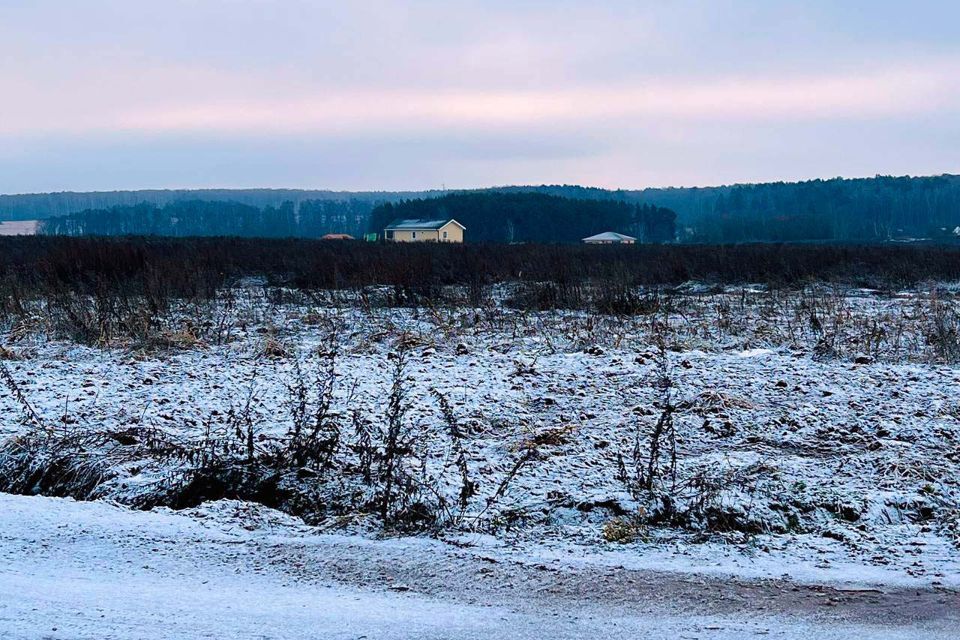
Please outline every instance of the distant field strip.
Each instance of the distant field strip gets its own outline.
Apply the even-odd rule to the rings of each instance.
[[[34,220],[29,220],[25,221],[0,221],[0,236],[10,236],[35,235],[37,230],[38,221]]]

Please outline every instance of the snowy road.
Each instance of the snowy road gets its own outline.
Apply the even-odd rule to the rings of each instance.
[[[927,594],[912,614],[875,626],[867,626],[863,608],[823,607],[829,614],[783,602],[749,606],[750,585],[740,582],[730,588],[746,602],[742,611],[709,605],[717,593],[704,586],[702,607],[691,606],[698,593],[678,589],[690,580],[664,580],[661,591],[677,590],[677,598],[647,598],[643,589],[627,593],[586,575],[578,588],[584,596],[570,599],[559,576],[527,568],[498,565],[486,572],[481,565],[477,575],[491,574],[498,587],[485,589],[482,581],[465,579],[480,561],[442,552],[434,542],[368,542],[305,534],[302,538],[254,523],[249,528],[165,512],[134,512],[104,504],[0,494],[0,638],[125,638],[410,638],[818,638],[956,638],[956,593]],[[400,585],[397,576],[412,570],[410,584]]]

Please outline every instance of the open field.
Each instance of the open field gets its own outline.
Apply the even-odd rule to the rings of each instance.
[[[458,590],[429,576],[474,568],[486,577],[484,591],[454,597],[500,607],[528,569],[482,571],[485,562],[458,555],[565,568],[536,590],[607,580],[591,606],[618,607],[628,597],[624,583],[674,584],[676,600],[646,611],[668,628],[677,608],[710,618],[698,631],[761,614],[742,603],[760,598],[774,615],[812,619],[808,605],[777,595],[795,588],[812,594],[819,585],[887,594],[882,607],[906,612],[933,636],[955,608],[960,572],[960,316],[956,284],[928,282],[878,290],[826,282],[778,288],[767,284],[630,286],[620,313],[600,313],[596,302],[610,299],[603,284],[546,281],[432,286],[421,297],[399,297],[396,286],[365,285],[335,290],[273,285],[269,276],[249,276],[203,294],[162,296],[164,278],[114,282],[82,268],[83,280],[47,291],[50,281],[6,280],[8,293],[0,323],[0,491],[106,501],[138,510],[179,510],[177,522],[220,521],[225,513],[240,531],[277,520],[295,548],[321,534],[339,563],[324,579],[351,589],[384,586],[352,565],[378,556],[389,580],[442,600]],[[408,550],[430,545],[447,563],[417,568],[369,543],[383,536]],[[865,602],[837,594],[817,597],[850,610],[844,624],[870,624]],[[888,618],[883,631],[893,637],[913,622]],[[563,285],[579,304],[555,305]],[[36,509],[74,510],[48,500]],[[842,634],[836,620],[821,632]],[[813,633],[793,627],[784,637]],[[726,598],[742,587],[737,606]]]
[[[960,640],[960,37],[960,2],[570,1],[12,2],[0,0],[0,560],[0,640]]]
[[[813,548],[815,553],[847,555],[871,567],[894,567],[908,576],[942,579],[957,531],[957,398],[956,303],[949,292],[880,296],[867,292],[812,291],[777,294],[740,288],[727,293],[660,298],[661,311],[621,318],[574,312],[525,312],[497,309],[363,309],[313,303],[297,292],[258,294],[256,289],[234,292],[230,309],[209,308],[217,323],[189,315],[190,307],[152,342],[87,346],[50,338],[42,321],[11,326],[5,344],[7,390],[2,399],[8,439],[1,466],[7,490],[108,498],[137,506],[196,504],[207,498],[244,497],[287,510],[329,528],[378,528],[384,518],[400,528],[485,531],[511,539],[603,544],[604,537],[639,545],[720,539],[771,553]],[[383,512],[383,448],[394,428],[397,501]]]
[[[34,220],[26,221],[0,221],[0,236],[17,236],[34,235],[37,230],[38,221]]]

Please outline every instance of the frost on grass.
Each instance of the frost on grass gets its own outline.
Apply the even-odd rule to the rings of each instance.
[[[233,291],[208,317],[167,317],[158,336],[81,347],[50,325],[10,326],[2,362],[0,491],[114,500],[134,507],[191,509],[208,500],[231,499],[266,505],[327,528],[366,531],[485,532],[515,543],[650,546],[723,541],[759,553],[777,553],[794,547],[839,548],[861,563],[889,564],[918,575],[940,573],[943,559],[960,557],[960,384],[957,301],[948,294],[917,291],[894,295],[812,288],[797,292],[743,290],[642,295],[648,303],[633,315],[513,310],[504,305],[388,308],[361,299],[336,303],[287,291],[262,296],[250,290]]]

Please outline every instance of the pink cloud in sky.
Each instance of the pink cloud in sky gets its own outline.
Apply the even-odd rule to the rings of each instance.
[[[98,85],[98,92],[77,91],[75,110],[23,108],[5,118],[0,127],[4,133],[131,131],[150,133],[213,131],[236,133],[336,133],[419,130],[438,127],[486,128],[536,126],[593,126],[612,121],[732,121],[776,119],[781,121],[855,117],[864,118],[919,114],[960,107],[960,80],[952,73],[953,61],[874,70],[868,72],[797,76],[792,78],[748,77],[672,80],[651,79],[622,86],[585,86],[527,91],[496,89],[331,89],[322,93],[292,89],[296,84],[287,79],[272,84],[262,79],[245,84],[243,78],[201,70],[179,70],[150,76],[149,100],[137,93],[111,92],[109,80]]]
[[[956,171],[960,129],[960,47],[954,33],[960,5],[942,0],[922,0],[909,4],[885,0],[770,2],[763,0],[611,0],[601,3],[578,0],[487,0],[392,2],[384,0],[203,0],[113,0],[0,2],[0,191],[129,186],[307,185],[344,188],[417,188],[445,183],[480,185],[496,182],[590,182],[625,186],[879,173]]]

